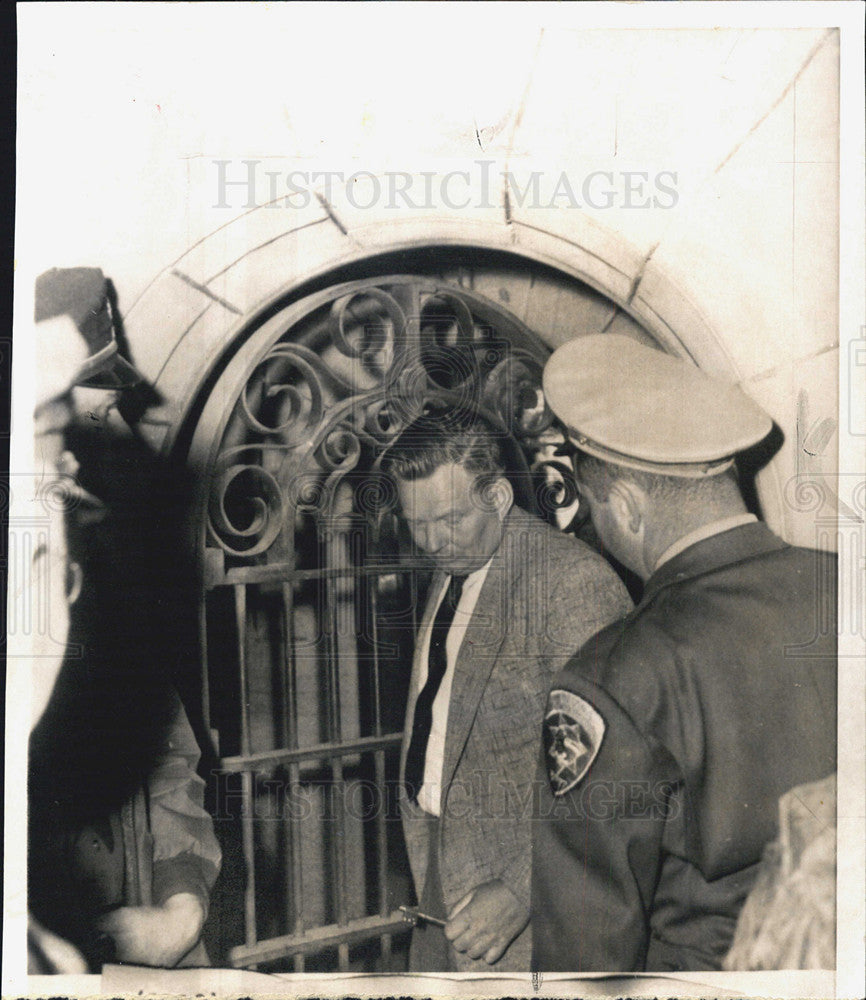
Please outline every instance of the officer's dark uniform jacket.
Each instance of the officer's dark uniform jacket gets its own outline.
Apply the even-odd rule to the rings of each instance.
[[[753,522],[700,541],[663,564],[647,583],[642,602],[624,620],[599,632],[558,675],[549,700],[534,850],[533,903],[534,967],[543,971],[718,969],[730,945],[736,920],[754,878],[764,845],[776,835],[778,800],[790,787],[827,776],[836,768],[836,557],[787,545],[762,524]]]

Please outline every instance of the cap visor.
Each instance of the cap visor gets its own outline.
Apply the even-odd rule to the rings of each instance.
[[[96,371],[88,372],[88,366],[84,366],[75,381],[76,385],[89,388],[109,389],[116,390],[131,387],[145,380],[131,364],[116,352],[108,363],[103,363]]]

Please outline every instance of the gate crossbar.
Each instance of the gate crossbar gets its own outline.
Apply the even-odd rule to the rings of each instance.
[[[222,769],[231,773],[267,770],[271,767],[310,760],[348,756],[358,753],[385,750],[401,744],[403,734],[398,732],[379,736],[362,737],[354,740],[324,743],[301,749],[281,749],[224,757],[220,762]]]
[[[229,959],[233,967],[246,967],[276,960],[295,955],[317,953],[329,947],[344,946],[407,931],[408,926],[402,911],[396,910],[384,917],[376,915],[350,920],[343,926],[334,924],[313,928],[304,933],[287,935],[261,941],[253,945],[238,946],[230,950]]]

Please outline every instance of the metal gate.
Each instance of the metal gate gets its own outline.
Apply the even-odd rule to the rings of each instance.
[[[505,434],[517,502],[550,518],[574,508],[561,435],[541,396],[540,373],[549,350],[514,317],[478,294],[425,278],[397,276],[339,285],[288,307],[261,324],[241,347],[212,388],[197,425],[191,452],[204,460],[204,487],[196,519],[200,563],[203,568],[200,611],[203,713],[217,743],[220,764],[214,798],[216,822],[240,824],[244,863],[243,938],[228,952],[232,965],[304,971],[389,970],[395,936],[407,930],[397,906],[413,901],[397,811],[397,766],[415,631],[428,577],[426,563],[414,557],[394,509],[394,488],[377,470],[380,456],[401,429],[432,399],[476,408]]]

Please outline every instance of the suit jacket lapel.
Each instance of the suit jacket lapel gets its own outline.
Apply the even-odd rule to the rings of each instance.
[[[446,735],[442,788],[443,797],[450,784],[467,740],[484,690],[505,637],[505,622],[513,580],[505,571],[514,569],[512,560],[506,558],[510,538],[507,519],[502,541],[491,563],[458,653],[452,684]]]

